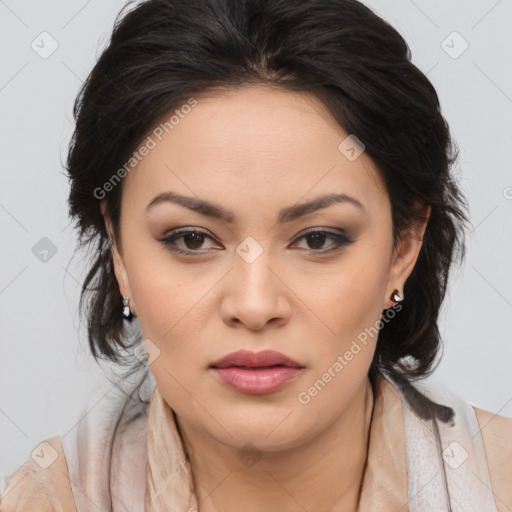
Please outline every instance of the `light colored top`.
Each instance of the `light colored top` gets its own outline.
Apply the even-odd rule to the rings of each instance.
[[[199,510],[193,485],[192,470],[186,457],[173,412],[155,386],[150,405],[141,405],[131,400],[121,416],[126,396],[115,390],[81,421],[78,428],[63,438],[59,435],[47,439],[38,445],[24,464],[8,477],[0,501],[0,512],[110,512],[154,512],[174,511],[193,512]],[[367,403],[366,413],[371,422],[367,463],[365,468],[358,512],[423,512],[427,510],[460,512],[510,512],[512,508],[512,420],[472,406],[445,390],[424,384],[415,385],[423,394],[455,409],[455,421],[447,423],[422,419],[413,411],[402,388],[386,375],[378,374],[374,382],[367,383],[371,398]],[[435,430],[442,445],[435,445]],[[109,443],[113,440],[113,449],[109,451]]]

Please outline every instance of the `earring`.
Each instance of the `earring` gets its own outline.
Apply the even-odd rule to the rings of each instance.
[[[395,289],[391,295],[389,299],[396,303],[397,302],[399,302],[403,300],[403,297],[400,297],[399,290],[397,289]]]
[[[127,319],[131,317],[131,311],[129,305],[129,297],[123,296],[122,295],[122,300],[123,308],[122,313],[124,318],[128,318]]]

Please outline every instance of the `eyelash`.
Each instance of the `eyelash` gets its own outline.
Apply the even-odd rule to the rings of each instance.
[[[184,250],[176,247],[175,242],[187,235],[194,234],[199,234],[214,241],[212,237],[205,232],[197,229],[191,229],[189,230],[182,230],[160,238],[159,241],[163,243],[165,247],[174,252],[186,255],[195,256],[206,253],[205,251],[195,250]],[[306,232],[294,240],[300,240],[314,234],[325,234],[336,242],[335,247],[327,250],[303,249],[310,254],[324,254],[336,251],[350,244],[354,241],[344,234],[325,230],[323,229],[316,229]]]

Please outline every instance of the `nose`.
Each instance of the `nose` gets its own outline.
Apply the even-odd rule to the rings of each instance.
[[[267,324],[282,325],[288,322],[292,311],[290,296],[292,293],[285,283],[283,272],[279,270],[278,266],[272,264],[269,251],[265,250],[253,261],[249,262],[237,255],[235,256],[234,267],[229,273],[225,282],[225,291],[221,307],[222,320],[229,325],[242,324],[249,329],[258,331],[263,329]]]

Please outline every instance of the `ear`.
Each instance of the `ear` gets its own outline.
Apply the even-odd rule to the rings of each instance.
[[[420,251],[423,244],[423,237],[431,211],[430,205],[426,205],[417,212],[421,217],[416,220],[412,226],[404,231],[401,236],[397,247],[395,251],[388,281],[387,294],[384,298],[384,307],[389,308],[395,304],[390,298],[394,289],[398,289],[402,298],[405,283],[414,268]]]
[[[131,290],[122,252],[118,246],[115,239],[112,224],[107,212],[104,199],[100,204],[100,208],[104,219],[106,228],[110,242],[114,272],[122,296],[123,295],[129,297],[130,301],[129,304],[132,312],[136,317],[136,308],[134,299]]]

